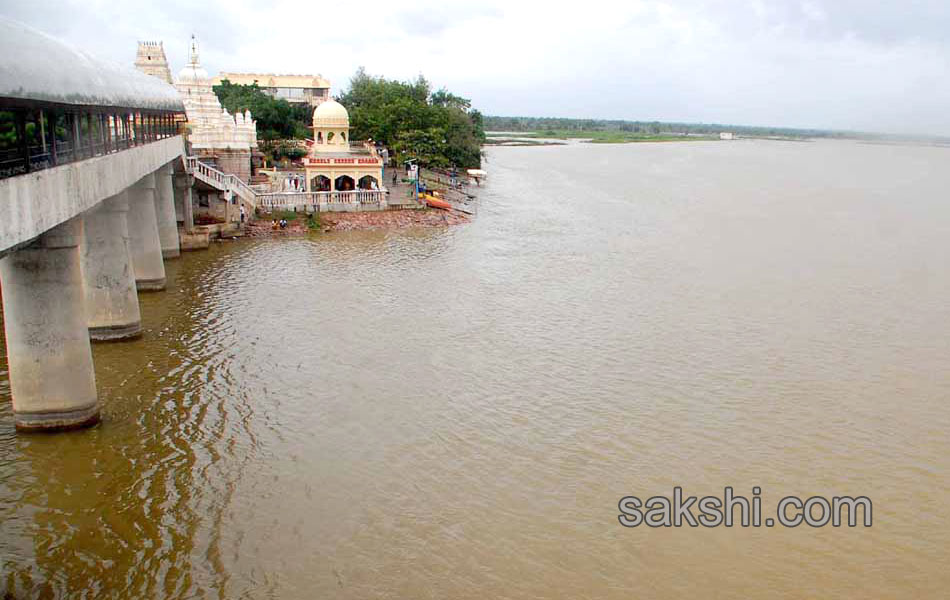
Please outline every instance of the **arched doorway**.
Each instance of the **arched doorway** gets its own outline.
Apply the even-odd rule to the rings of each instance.
[[[335,179],[334,184],[335,190],[340,191],[351,191],[355,189],[355,182],[353,178],[347,175],[341,175]]]
[[[371,175],[365,175],[359,179],[359,183],[358,187],[362,190],[373,190],[378,189],[379,183],[377,179]]]
[[[315,192],[325,192],[330,191],[331,180],[327,177],[323,175],[318,175],[310,180],[310,191]]]

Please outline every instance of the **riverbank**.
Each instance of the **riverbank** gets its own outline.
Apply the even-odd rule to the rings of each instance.
[[[320,215],[321,232],[393,229],[395,230],[422,227],[442,227],[467,223],[470,219],[466,215],[452,211],[447,211],[435,209],[419,209],[415,210],[404,210],[369,212],[325,213]]]
[[[425,170],[422,177],[430,190],[438,190],[441,196],[453,204],[457,210],[419,209],[411,199],[415,192],[415,186],[398,177],[389,183],[389,193],[390,210],[359,212],[324,212],[313,214],[288,210],[260,214],[244,227],[244,238],[274,238],[306,236],[311,233],[342,231],[398,230],[402,229],[443,227],[468,223],[473,209],[469,205],[475,199],[474,195],[449,186],[447,179],[438,173]],[[287,220],[286,228],[274,227],[271,222],[275,220]],[[414,207],[398,209],[400,205]]]
[[[274,227],[271,219],[263,218],[247,223],[244,229],[244,237],[253,238],[286,237],[293,237],[306,235],[312,231],[306,219],[302,219],[288,220],[286,228]]]
[[[399,230],[413,228],[427,228],[453,226],[469,222],[470,218],[463,213],[433,209],[415,209],[413,210],[396,210],[365,212],[346,212],[322,213],[312,221],[300,214],[300,218],[286,217],[288,221],[286,228],[273,227],[270,219],[264,218],[247,223],[243,237],[252,238],[270,238],[299,237],[318,232],[327,233],[341,231]]]

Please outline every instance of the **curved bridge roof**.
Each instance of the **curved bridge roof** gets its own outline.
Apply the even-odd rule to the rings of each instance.
[[[95,106],[168,111],[185,111],[175,87],[129,67],[95,58],[53,37],[15,21],[0,16],[0,99],[18,99],[43,103],[82,106]]]

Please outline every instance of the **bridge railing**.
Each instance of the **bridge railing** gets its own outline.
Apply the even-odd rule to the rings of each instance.
[[[117,108],[84,106],[62,107],[43,106],[23,100],[23,105],[11,105],[12,100],[0,103],[0,131],[10,131],[12,136],[0,138],[0,179],[20,175],[77,161],[113,153],[179,134],[178,124],[184,120],[184,113],[168,111],[128,110]]]

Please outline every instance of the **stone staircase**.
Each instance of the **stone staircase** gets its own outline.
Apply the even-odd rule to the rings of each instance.
[[[251,212],[258,206],[257,193],[237,176],[232,174],[227,174],[203,162],[198,157],[190,156],[185,158],[185,166],[187,171],[197,179],[216,189],[226,192],[232,197],[237,197],[247,204]]]

